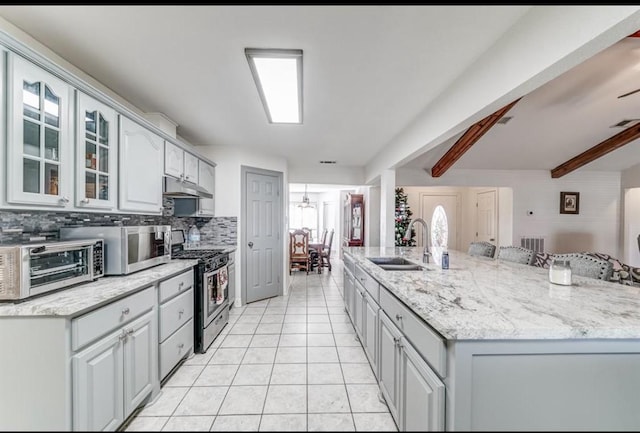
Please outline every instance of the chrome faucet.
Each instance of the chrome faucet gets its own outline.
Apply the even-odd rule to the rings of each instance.
[[[429,250],[430,238],[429,240],[430,235],[430,231],[427,223],[421,218],[417,218],[412,220],[411,220],[405,232],[403,239],[408,240],[410,239],[406,236],[410,236],[412,228],[415,222],[420,222],[423,226],[423,244],[424,248],[423,253],[423,263],[429,263],[429,256],[432,256]]]

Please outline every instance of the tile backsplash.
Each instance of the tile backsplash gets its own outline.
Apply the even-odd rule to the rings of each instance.
[[[22,243],[39,240],[46,241],[53,241],[59,239],[59,228],[64,227],[95,226],[171,225],[175,229],[185,229],[185,235],[191,225],[195,224],[200,231],[202,241],[211,242],[217,245],[237,245],[237,217],[173,217],[173,203],[171,198],[164,198],[165,211],[163,216],[124,214],[109,214],[70,212],[0,210],[0,244]]]

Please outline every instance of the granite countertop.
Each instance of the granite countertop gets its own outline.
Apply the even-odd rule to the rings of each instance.
[[[14,316],[51,316],[70,317],[77,316],[145,288],[159,280],[164,279],[194,266],[199,262],[196,260],[172,260],[168,263],[156,266],[127,275],[117,276],[105,276],[93,281],[57,291],[50,294],[39,296],[16,303],[10,303],[4,302],[0,303],[0,318]]]
[[[237,245],[225,245],[217,244],[210,242],[200,242],[195,246],[184,244],[184,250],[191,250],[214,249],[220,249],[224,250],[223,253],[229,253],[233,252],[237,249]]]
[[[449,250],[451,268],[444,270],[440,268],[441,251],[435,247],[429,264],[422,264],[422,247],[385,248],[375,247],[352,247],[344,249],[359,265],[444,337],[449,340],[532,339],[599,339],[640,338],[640,288],[573,275],[571,286],[554,285],[548,281],[548,269],[469,255],[462,252]],[[400,256],[423,265],[428,269],[423,271],[385,271],[365,258],[370,257]]]

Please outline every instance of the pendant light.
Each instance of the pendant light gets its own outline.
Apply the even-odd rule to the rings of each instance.
[[[298,204],[298,207],[303,208],[315,208],[315,206],[310,203],[310,200],[307,194],[307,184],[305,184],[305,191],[304,195],[302,199],[302,203]]]

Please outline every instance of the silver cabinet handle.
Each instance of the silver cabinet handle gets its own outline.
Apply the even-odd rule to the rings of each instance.
[[[252,248],[254,244],[252,243],[254,242],[249,242],[248,245],[251,249]]]
[[[87,198],[85,198],[81,200],[81,203],[84,204],[88,204],[90,200]]]
[[[118,339],[121,341],[125,339],[126,339],[127,335],[126,331],[127,330],[123,329],[121,335],[119,335]]]
[[[130,311],[129,307],[125,307],[122,311],[122,314],[125,315],[129,314],[130,312]]]
[[[398,346],[400,342],[400,338],[396,337],[393,337],[394,345],[397,346]]]
[[[395,318],[399,321],[403,319],[402,315],[398,314],[396,314]]]
[[[178,312],[180,318],[184,313],[184,309],[180,309]]]
[[[184,285],[184,282],[180,282],[178,286],[179,288],[180,291],[183,287]]]
[[[133,327],[132,329],[131,327],[127,332],[127,336],[133,335],[134,331]]]
[[[177,346],[181,351],[184,347],[184,343],[181,343]]]
[[[69,203],[69,201],[70,201],[68,197],[64,196],[60,198],[59,201],[65,204]]]

